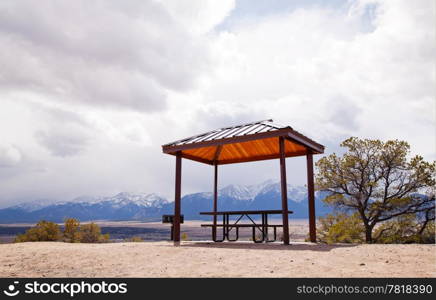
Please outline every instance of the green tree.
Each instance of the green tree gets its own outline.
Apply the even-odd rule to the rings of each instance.
[[[352,137],[341,143],[341,147],[345,147],[347,151],[341,156],[334,154],[324,157],[316,163],[318,170],[316,177],[317,190],[327,191],[329,195],[324,201],[339,210],[356,212],[361,219],[365,230],[365,240],[369,243],[374,242],[373,231],[377,224],[397,218],[403,215],[416,215],[428,212],[434,216],[435,197],[424,196],[418,193],[423,189],[434,186],[436,163],[425,162],[421,156],[415,156],[409,159],[410,147],[406,141],[391,140],[384,142],[379,140],[363,139]],[[429,223],[423,222],[423,233]]]

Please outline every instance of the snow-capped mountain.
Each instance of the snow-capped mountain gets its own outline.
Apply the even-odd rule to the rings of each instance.
[[[36,222],[43,219],[52,221],[61,222],[66,218],[72,217],[80,219],[81,221],[94,220],[144,220],[155,219],[159,216],[161,211],[168,202],[165,198],[161,197],[156,194],[134,194],[123,192],[110,197],[98,197],[82,196],[69,201],[35,201],[21,204],[0,210],[0,223],[23,222]]]
[[[10,208],[15,208],[25,210],[23,211],[31,212],[42,208],[56,203],[58,202],[48,199],[38,199],[32,201],[19,204],[12,207]]]
[[[64,202],[59,202],[55,204],[64,204],[69,202],[89,204],[106,203],[113,205],[115,207],[121,207],[126,205],[133,204],[140,206],[161,208],[165,204],[168,202],[166,199],[154,193],[148,194],[143,193],[139,194],[133,194],[125,192],[121,192],[111,197],[101,197],[81,196],[74,199],[70,201]]]
[[[242,186],[244,185],[229,185],[219,190],[219,196],[225,196],[240,200],[253,200],[259,195],[268,193],[272,191],[276,193],[281,193],[281,185],[280,181],[276,180],[269,180],[257,185]],[[296,186],[291,184],[287,184],[287,194],[288,198],[296,202],[301,202],[307,198],[307,188],[303,186]]]
[[[36,222],[43,219],[60,222],[69,217],[77,218],[82,221],[97,220],[159,220],[162,214],[171,214],[174,208],[172,202],[154,193],[148,194],[143,193],[135,194],[122,192],[113,196],[103,197],[81,196],[69,201],[61,201],[39,200],[21,204],[0,210],[0,223],[27,222]],[[218,198],[218,210],[238,210],[281,209],[281,189],[280,182],[276,180],[269,180],[260,184],[246,186],[232,184],[219,189]],[[199,212],[212,210],[213,195],[210,191],[182,196],[182,212],[186,219],[199,219],[205,216],[199,216]],[[289,209],[294,211],[293,218],[307,218],[307,188],[303,186],[294,186],[289,183],[287,187],[288,193]],[[316,194],[317,208],[317,215],[323,215],[328,211],[320,201],[322,194]]]
[[[236,185],[232,184],[225,187],[219,190],[219,192],[218,196],[232,198],[238,200],[251,200],[256,196],[253,193],[252,189],[250,189],[250,186]]]

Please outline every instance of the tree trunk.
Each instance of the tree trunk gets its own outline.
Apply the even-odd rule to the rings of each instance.
[[[366,243],[372,243],[373,241],[372,237],[372,233],[373,227],[369,226],[365,224],[365,233]]]
[[[372,236],[372,232],[374,225],[370,223],[364,212],[364,211],[362,208],[358,210],[358,211],[362,220],[365,230],[365,237],[366,243],[372,243],[373,241]]]

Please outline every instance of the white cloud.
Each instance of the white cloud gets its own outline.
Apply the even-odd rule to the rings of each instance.
[[[0,168],[5,167],[12,167],[16,165],[21,162],[22,155],[19,149],[12,145],[2,146],[0,144]]]
[[[0,86],[3,92],[23,89],[44,95],[45,98],[54,101],[68,101],[73,104],[79,102],[96,106],[100,108],[105,106],[147,111],[157,111],[165,108],[167,90],[185,91],[194,88],[197,76],[207,67],[207,52],[199,39],[186,28],[159,3],[151,1],[132,1],[97,1],[90,5],[88,1],[59,2],[55,1],[45,1],[35,5],[29,1],[9,1],[0,3],[0,43],[4,50],[0,60]]]
[[[158,2],[162,4],[175,19],[192,33],[197,35],[207,33],[226,18],[235,7],[235,0],[221,0],[218,5],[216,0],[193,0],[188,2],[173,0],[164,1],[158,0]]]
[[[435,51],[434,28],[434,11],[422,2],[398,1],[394,3],[387,1],[358,1],[351,3],[347,10],[326,9],[313,7],[260,18],[246,19],[228,32],[221,32],[213,42],[215,74],[204,88],[203,96],[207,97],[208,103],[226,101],[239,103],[242,111],[249,107],[254,111],[260,111],[281,121],[292,125],[321,141],[345,135],[355,135],[386,139],[395,138],[408,140],[415,146],[415,150],[431,158],[435,148],[425,146],[428,140],[420,135],[413,135],[411,131],[431,133],[434,127],[434,55]],[[373,26],[369,31],[367,22]],[[371,14],[367,15],[367,9],[371,9]]]
[[[160,153],[162,144],[211,129],[253,120],[271,118],[282,124],[288,124],[327,146],[327,152],[337,151],[339,142],[349,135],[372,138],[408,140],[415,152],[434,159],[434,115],[435,57],[434,10],[426,1],[353,1],[337,6],[322,4],[271,10],[268,14],[248,14],[241,18],[233,12],[234,1],[168,1],[80,1],[68,2],[46,1],[34,6],[25,1],[0,2],[0,97],[0,179],[0,203],[47,197],[67,199],[82,194],[107,195],[121,191],[159,192],[173,198],[174,158]],[[220,185],[231,183],[255,183],[278,175],[278,161],[256,163],[223,167],[220,172]],[[212,189],[212,171],[210,167],[186,161],[183,166],[183,193]],[[305,159],[288,159],[288,176],[293,184],[305,183]]]

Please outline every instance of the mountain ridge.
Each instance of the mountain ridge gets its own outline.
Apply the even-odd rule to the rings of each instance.
[[[43,199],[20,204],[5,208],[0,210],[0,223],[31,222],[36,222],[41,219],[60,222],[69,217],[73,217],[83,221],[103,220],[118,221],[134,220],[139,221],[155,221],[160,220],[162,214],[172,214],[174,203],[155,193],[137,193],[121,192],[113,196],[105,197],[81,196],[68,201],[50,201]],[[218,210],[248,210],[271,209],[281,209],[281,191],[280,182],[273,180],[269,180],[256,185],[240,185],[232,184],[218,190]],[[187,220],[192,219],[203,219],[206,217],[198,215],[200,211],[211,211],[213,194],[209,191],[184,195],[182,199],[182,212]],[[293,218],[307,218],[307,188],[303,186],[296,186],[288,184],[288,202],[289,209],[294,211]],[[323,206],[321,200],[325,195],[321,192],[316,192],[317,215],[323,215],[330,210]]]

